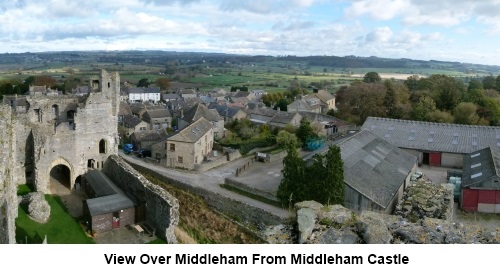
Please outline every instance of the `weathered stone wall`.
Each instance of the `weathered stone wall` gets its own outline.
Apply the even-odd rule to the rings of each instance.
[[[67,166],[70,171],[70,185],[72,189],[76,178],[86,172],[89,168],[89,160],[92,168],[100,168],[109,155],[117,154],[118,137],[117,126],[117,113],[118,95],[113,93],[119,92],[119,76],[113,77],[103,70],[98,81],[106,84],[99,89],[95,90],[87,96],[35,96],[26,98],[30,106],[29,112],[16,117],[17,122],[16,130],[19,134],[17,140],[25,152],[16,158],[20,163],[23,158],[29,161],[32,157],[34,162],[27,167],[25,171],[29,174],[30,169],[34,169],[34,181],[36,189],[45,193],[49,193],[49,186],[50,170],[55,166],[61,164]],[[32,131],[33,145],[33,151],[26,150],[25,147],[29,147],[30,137]],[[100,147],[100,141],[104,142],[104,151]],[[23,171],[17,172],[21,176]]]
[[[112,223],[113,213],[109,213],[107,214],[103,214],[95,216],[92,217],[92,230],[98,233],[112,230]]]
[[[10,107],[6,106],[0,105],[0,244],[15,243],[15,218],[17,218],[18,209],[17,194],[17,185],[13,176],[13,172],[12,151],[16,150],[11,120],[12,114]]]
[[[239,189],[243,191],[257,196],[262,197],[268,200],[277,202],[280,201],[276,198],[276,194],[274,193],[267,192],[257,188],[254,188],[246,184],[239,182],[233,178],[225,178],[225,184],[232,187]]]
[[[123,190],[126,195],[137,201],[140,205],[144,205],[146,209],[146,221],[158,231],[162,232],[158,236],[170,243],[176,243],[177,241],[173,231],[179,220],[179,205],[177,199],[162,188],[153,184],[141,175],[122,159],[118,156],[114,155],[109,157],[105,163],[103,171],[119,188]]]
[[[197,188],[148,169],[144,169],[143,167],[137,165],[131,164],[135,169],[146,172],[158,178],[162,178],[166,181],[175,186],[200,196],[204,198],[205,202],[213,209],[226,215],[242,221],[256,225],[277,225],[286,221],[286,220],[264,210],[219,194],[201,188]]]

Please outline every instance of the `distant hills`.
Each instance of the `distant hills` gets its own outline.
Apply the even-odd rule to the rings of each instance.
[[[153,51],[62,51],[64,52],[14,53],[8,53],[0,54],[0,64],[31,64],[53,62],[73,64],[84,63],[127,63],[157,65],[165,65],[169,62],[175,61],[179,64],[189,65],[194,64],[246,64],[250,63],[257,64],[269,62],[277,62],[298,63],[308,66],[345,69],[371,68],[417,70],[427,69],[453,71],[466,74],[491,74],[496,75],[500,74],[500,66],[475,64],[434,60],[416,60],[404,58],[398,59],[372,57],[346,56],[288,56],[244,55],[217,53],[191,52]]]

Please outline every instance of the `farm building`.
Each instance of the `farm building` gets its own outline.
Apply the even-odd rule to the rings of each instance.
[[[468,154],[464,156],[464,164],[462,176],[462,191],[460,199],[461,208],[467,211],[474,212],[500,213],[500,152],[496,149],[488,147]]]
[[[84,201],[83,208],[83,214],[91,229],[97,233],[112,230],[112,229],[134,224],[136,220],[135,211],[136,203],[129,198],[103,173],[97,170],[91,170],[84,175],[82,181],[82,185],[87,197],[93,197]]]
[[[365,210],[375,211],[388,214],[391,214],[399,201],[402,197],[404,190],[410,181],[411,176],[415,173],[417,166],[417,158],[407,153],[367,130],[363,130],[338,144],[341,150],[341,156],[344,163],[345,197],[345,206],[351,209],[360,211]]]
[[[500,127],[481,126],[426,122],[383,118],[369,117],[361,128],[368,130],[392,144],[417,157],[419,164],[434,166],[440,166],[452,168],[463,168],[463,163],[464,155],[487,147],[500,148]]]

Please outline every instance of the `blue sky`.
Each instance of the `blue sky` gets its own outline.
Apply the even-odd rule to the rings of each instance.
[[[0,52],[29,52],[72,50],[144,50],[201,51],[250,54],[287,55],[337,55],[376,56],[394,58],[430,59],[485,64],[500,65],[500,0],[302,0],[184,0],[45,0],[0,0]]]

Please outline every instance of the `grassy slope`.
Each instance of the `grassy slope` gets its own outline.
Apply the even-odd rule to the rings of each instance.
[[[210,209],[201,197],[198,196],[172,186],[166,182],[150,175],[146,173],[141,172],[145,177],[153,183],[162,187],[178,199],[180,207],[180,216],[179,227],[198,243],[217,243],[222,244],[239,243],[250,244],[261,243],[263,242],[231,221]]]

